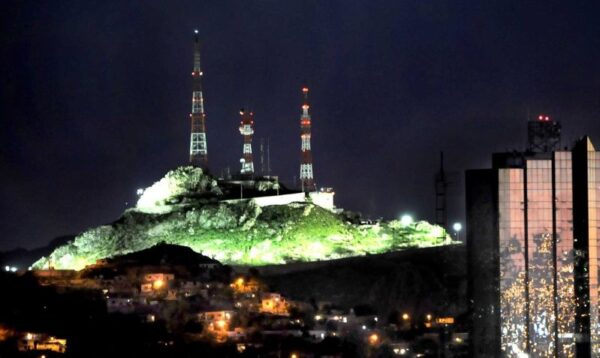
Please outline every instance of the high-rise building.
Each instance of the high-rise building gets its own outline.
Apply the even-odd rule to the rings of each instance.
[[[493,155],[492,169],[470,170],[466,173],[467,241],[469,260],[469,291],[472,319],[471,354],[476,357],[579,357],[600,356],[600,323],[598,314],[599,260],[597,249],[600,236],[600,155],[586,136],[570,150],[557,150],[560,139],[560,125],[544,116],[529,124],[529,150],[521,152],[497,153]]]
[[[194,41],[193,67],[192,76],[192,108],[190,116],[191,120],[190,153],[190,164],[207,170],[208,161],[207,152],[206,127],[206,114],[204,108],[204,102],[202,88],[202,80],[203,73],[200,66],[200,46],[198,30],[195,30]]]

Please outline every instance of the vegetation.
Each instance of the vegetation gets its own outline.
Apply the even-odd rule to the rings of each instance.
[[[252,200],[218,200],[220,191],[215,181],[196,168],[183,167],[169,173],[142,194],[136,208],[126,211],[120,219],[111,224],[88,230],[35,263],[34,268],[53,267],[59,269],[80,269],[101,259],[143,250],[161,242],[186,246],[198,252],[227,264],[248,265],[282,264],[291,262],[325,260],[361,255],[380,253],[412,247],[426,247],[447,244],[450,240],[441,228],[424,222],[405,225],[398,221],[394,221],[365,225],[348,220],[348,215],[334,213],[308,202],[283,205],[260,207]]]

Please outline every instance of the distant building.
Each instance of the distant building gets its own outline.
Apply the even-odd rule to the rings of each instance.
[[[286,299],[277,293],[267,293],[262,296],[260,309],[258,310],[262,313],[284,316],[289,316],[289,304]]]
[[[30,351],[40,351],[44,352],[65,353],[67,349],[67,340],[63,338],[59,338],[47,335],[48,334],[32,333],[25,333],[21,339],[17,343],[18,350],[23,352]]]
[[[128,297],[109,297],[106,302],[107,306],[107,312],[112,313],[117,313],[129,314],[134,312],[135,308],[134,303],[132,298]]]
[[[524,152],[497,153],[493,155],[492,169],[470,170],[466,173],[467,241],[469,260],[469,294],[472,311],[473,333],[471,340],[471,355],[478,357],[519,356],[546,357],[600,356],[600,319],[598,311],[599,261],[597,245],[600,235],[600,153],[596,151],[590,139],[585,137],[577,142],[572,150],[558,150],[560,125],[544,115],[529,125],[529,149]]]

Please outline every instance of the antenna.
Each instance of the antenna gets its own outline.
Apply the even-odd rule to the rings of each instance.
[[[195,30],[194,41],[193,66],[193,70],[191,74],[192,78],[192,109],[190,114],[191,124],[190,149],[189,158],[190,164],[199,167],[206,171],[208,165],[206,131],[206,114],[204,108],[204,103],[201,80],[203,75],[200,65],[200,46],[198,30]]]
[[[270,159],[270,137],[267,137],[267,174],[270,178],[271,174]]]
[[[446,193],[448,185],[444,168],[444,155],[442,150],[440,153],[440,168],[435,177],[435,184],[436,206],[436,214],[435,216],[436,224],[446,229],[447,221]]]
[[[265,169],[264,150],[264,139],[262,136],[260,139],[260,173],[263,177],[265,174]]]
[[[309,109],[308,96],[309,88],[305,86],[301,89],[303,96],[302,114],[300,119],[301,133],[301,154],[300,177],[302,191],[307,192],[312,192],[316,190],[314,181],[313,170],[313,166],[311,146],[311,117],[309,113]]]

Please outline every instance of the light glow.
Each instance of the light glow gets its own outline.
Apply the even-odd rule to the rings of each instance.
[[[414,223],[414,220],[412,216],[407,214],[403,214],[400,220],[401,225],[404,226],[408,226]]]
[[[457,232],[460,232],[462,229],[462,224],[458,222],[453,224],[453,230]]]

